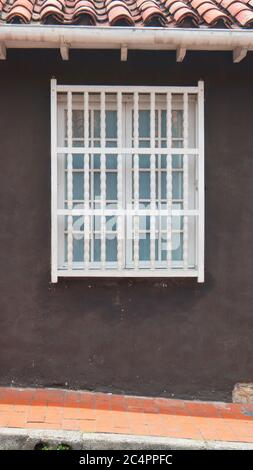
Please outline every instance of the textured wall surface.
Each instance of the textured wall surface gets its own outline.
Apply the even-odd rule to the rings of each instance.
[[[56,386],[140,394],[212,399],[230,399],[234,383],[252,381],[253,373],[253,242],[253,124],[253,64],[251,53],[239,64],[233,64],[231,53],[188,53],[182,64],[176,64],[174,53],[129,53],[128,62],[120,63],[119,52],[71,51],[69,62],[63,62],[57,51],[8,51],[8,59],[0,63],[0,356],[0,384]],[[193,280],[112,280],[60,280],[57,285],[50,285],[50,79],[54,75],[62,84],[196,85],[199,78],[205,81],[206,208],[206,282],[202,285]]]

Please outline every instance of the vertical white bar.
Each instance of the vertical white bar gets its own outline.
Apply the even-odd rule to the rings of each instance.
[[[101,155],[101,177],[100,175],[101,181],[101,209],[103,212],[101,218],[101,267],[103,271],[105,269],[106,261],[106,218],[104,213],[106,206],[106,157],[104,151]],[[105,93],[103,90],[101,93],[101,107],[100,105],[101,117],[100,121],[101,123],[101,146],[103,150],[105,147],[106,120],[105,107]]]
[[[123,167],[122,160],[123,156],[120,152],[117,157],[117,190],[118,208],[122,213],[123,209]],[[121,270],[123,269],[123,214],[119,214],[117,218],[117,251],[118,269]],[[118,148],[122,149],[122,92],[118,90],[117,95],[117,142]]]
[[[73,210],[73,160],[72,162],[73,157],[71,153],[68,151],[67,160],[67,206],[69,210]],[[68,214],[67,225],[67,258],[68,270],[72,271],[73,263],[73,216]],[[72,92],[68,90],[67,99],[67,136],[68,148],[72,147]]]
[[[89,270],[90,248],[90,217],[87,213],[84,217],[84,270]],[[87,152],[84,156],[84,209],[89,211],[89,194],[90,190],[89,185],[89,153]],[[89,94],[86,90],[84,93],[84,147],[89,148]]]
[[[58,226],[57,213],[57,82],[55,79],[51,79],[51,282],[56,283],[58,279],[57,274],[57,266],[58,262],[57,258],[58,248],[58,231],[57,224]]]
[[[150,143],[152,151],[151,155],[150,168],[150,190],[151,206],[151,210],[156,210],[156,167],[155,144],[155,93],[151,91],[150,98]],[[155,270],[155,249],[156,227],[156,217],[153,215],[151,215],[150,226],[150,262],[151,270]]]
[[[135,211],[134,220],[134,267],[137,271],[139,267],[139,217],[138,213],[139,207],[139,155],[134,153],[134,207]],[[139,95],[136,90],[134,93],[134,146],[136,149],[139,145]]]
[[[184,210],[188,210],[188,156],[189,155],[185,154],[185,150],[188,146],[188,93],[184,91],[183,100],[183,139],[184,139],[183,143],[184,147],[183,164],[183,192],[184,206]],[[183,231],[183,259],[184,269],[187,270],[188,268],[188,216],[184,216]]]
[[[172,217],[171,213],[172,209],[172,157],[171,153],[167,153],[167,173],[166,177],[167,191],[167,208],[168,212],[167,223],[167,268],[171,270],[172,264]],[[167,120],[166,124],[167,126],[167,147],[168,149],[172,148],[172,95],[169,91],[166,96]]]
[[[204,245],[205,223],[205,200],[204,177],[205,170],[204,167],[204,82],[199,80],[198,85],[199,90],[198,93],[198,145],[199,149],[198,160],[198,179],[199,177],[198,186],[198,209],[199,211],[198,222],[198,282],[204,282]]]

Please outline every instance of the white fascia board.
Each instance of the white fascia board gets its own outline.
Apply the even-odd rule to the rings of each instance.
[[[4,43],[7,48],[58,48],[63,44],[68,44],[69,49],[121,49],[123,43],[127,49],[138,50],[174,50],[179,48],[189,50],[224,51],[234,50],[238,48],[253,50],[253,30],[231,30],[200,28],[199,29],[165,28],[108,27],[99,27],[71,25],[66,26],[60,25],[55,26],[47,25],[13,25],[5,24],[0,26],[0,43]]]

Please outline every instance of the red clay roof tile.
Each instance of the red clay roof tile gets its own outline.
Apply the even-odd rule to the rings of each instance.
[[[244,10],[242,11],[236,15],[236,19],[242,27],[243,26],[248,26],[252,24],[253,22],[253,11],[251,10]]]
[[[102,26],[124,25],[129,26],[142,26],[154,24],[154,20],[165,27],[178,26],[186,19],[191,19],[197,26],[212,26],[218,24],[222,21],[226,27],[248,27],[253,25],[253,0],[0,0],[0,24],[13,22],[42,24],[51,21],[61,24],[74,24],[78,23]]]
[[[212,8],[214,9],[210,9],[203,14],[203,17],[205,21],[208,25],[215,25],[218,21],[223,20],[225,23],[228,22],[230,23],[229,17],[218,9],[219,8]]]

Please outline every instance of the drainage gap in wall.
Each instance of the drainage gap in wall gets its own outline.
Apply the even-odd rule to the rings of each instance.
[[[65,443],[61,443],[55,446],[52,445],[46,442],[41,442],[41,441],[35,444],[34,450],[72,450],[72,447],[69,445]]]

